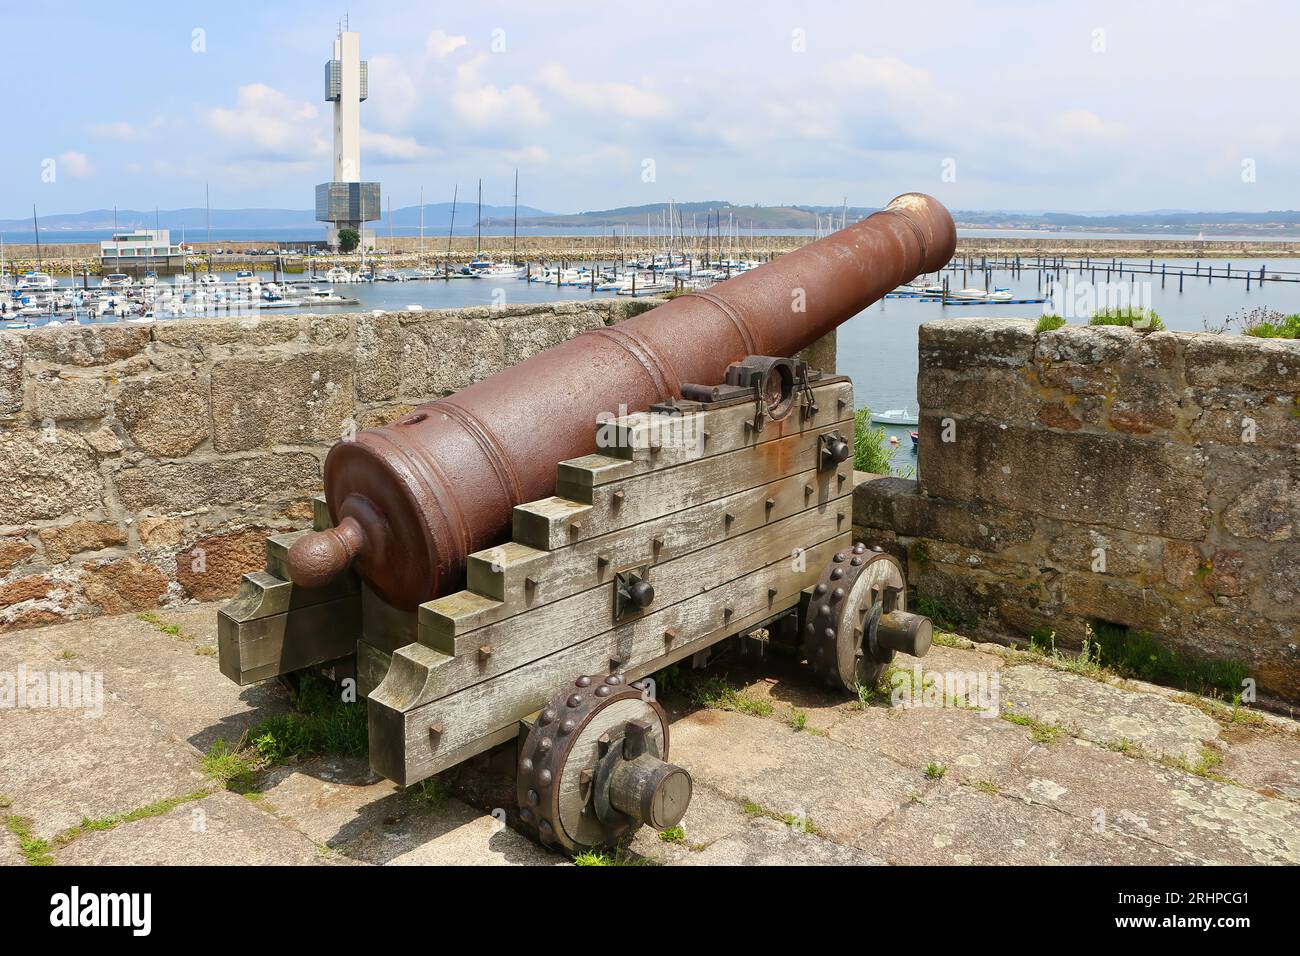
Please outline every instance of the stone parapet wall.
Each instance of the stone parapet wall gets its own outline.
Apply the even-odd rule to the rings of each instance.
[[[1058,646],[1079,647],[1089,625],[1104,622],[1144,632],[1178,653],[1243,664],[1263,692],[1294,702],[1300,695],[1300,342],[1174,331],[1146,334],[1113,327],[1067,327],[1039,334],[1031,321],[954,319],[924,324],[920,331],[919,481],[879,478],[863,482],[855,496],[855,524],[863,535],[905,555],[918,594],[962,617],[972,628],[996,637],[1054,634]]]
[[[0,631],[72,618],[145,609],[188,599],[208,600],[233,594],[242,573],[262,567],[265,534],[307,526],[325,453],[350,428],[380,424],[589,329],[612,323],[656,304],[648,300],[594,300],[576,303],[381,314],[300,315],[130,324],[63,326],[0,333]]]

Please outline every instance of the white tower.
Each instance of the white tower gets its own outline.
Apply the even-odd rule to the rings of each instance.
[[[325,64],[325,99],[333,104],[334,146],[333,181],[316,186],[316,219],[331,223],[327,234],[331,245],[337,245],[339,229],[351,228],[361,232],[363,223],[379,219],[381,214],[379,182],[361,182],[360,169],[360,103],[368,98],[368,64],[360,58],[359,33],[341,30],[333,43],[333,57]]]

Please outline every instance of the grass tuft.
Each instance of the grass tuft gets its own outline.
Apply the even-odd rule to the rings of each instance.
[[[942,779],[946,774],[947,770],[947,766],[936,762],[931,761],[925,768],[924,772],[926,777],[935,780]]]
[[[1091,629],[1095,637],[1098,663],[1123,676],[1205,693],[1217,692],[1230,696],[1238,694],[1250,672],[1244,664],[1233,660],[1216,660],[1179,652],[1167,646],[1148,632],[1098,621]]]
[[[698,706],[735,711],[759,717],[770,717],[774,709],[771,701],[738,689],[728,683],[725,677],[711,677],[697,683],[688,690],[690,701]]]
[[[1115,308],[1099,310],[1093,314],[1089,321],[1090,326],[1121,326],[1133,328],[1138,331],[1147,332],[1162,331],[1165,327],[1158,314],[1151,310],[1130,307],[1122,309]]]
[[[685,844],[685,833],[683,828],[679,826],[671,826],[659,832],[659,838],[663,843]]]
[[[1064,319],[1056,315],[1043,315],[1037,322],[1035,330],[1039,334],[1053,331],[1065,325]]]
[[[269,765],[294,757],[334,754],[342,756],[364,756],[368,751],[368,726],[366,705],[362,702],[343,702],[333,682],[313,674],[304,674],[290,698],[294,711],[266,718],[249,732],[249,739],[260,759]]]
[[[138,614],[136,618],[142,622],[150,625],[159,631],[173,637],[183,637],[180,626],[176,624],[168,623],[159,618],[156,613],[151,611]]]

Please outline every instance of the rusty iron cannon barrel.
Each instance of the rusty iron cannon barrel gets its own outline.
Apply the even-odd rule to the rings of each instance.
[[[452,395],[421,406],[386,427],[363,430],[332,448],[324,467],[325,493],[335,527],[300,538],[288,553],[289,574],[300,587],[322,586],[349,565],[388,603],[407,610],[463,584],[467,556],[507,537],[513,506],[553,494],[556,463],[596,451],[596,422],[623,407],[636,411],[681,395],[682,384],[721,382],[729,365],[752,355],[794,355],[901,284],[944,267],[956,250],[954,221],[943,205],[929,196],[909,192],[866,219],[710,289],[685,295],[615,326],[591,330]]]

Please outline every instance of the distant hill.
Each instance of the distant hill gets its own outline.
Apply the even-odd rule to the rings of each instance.
[[[817,216],[821,214],[824,225],[827,215],[833,216],[837,223],[843,214],[850,223],[876,211],[876,207],[837,207],[802,205],[783,206],[737,205],[721,200],[672,204],[681,221],[688,226],[693,222],[697,231],[703,232],[708,220],[715,224],[734,222],[741,229],[755,228],[760,229],[814,229],[817,225]],[[540,228],[645,227],[649,215],[653,224],[658,223],[668,208],[669,203],[654,203],[570,214],[542,214],[524,219],[521,206],[520,224],[533,229]],[[485,215],[485,225],[501,226],[510,224],[510,219],[488,219]]]
[[[111,231],[115,224],[119,230],[163,228],[178,231],[183,228],[197,236],[209,225],[204,207],[154,211],[101,209],[69,214],[39,215],[41,234],[56,240],[61,232]],[[323,225],[315,221],[314,210],[268,209],[264,208],[214,209],[210,213],[212,228],[224,230],[239,229],[322,229]],[[450,225],[452,203],[425,203],[424,223],[426,230],[435,231]],[[394,227],[418,227],[420,219],[419,205],[395,208],[392,213]],[[0,220],[0,233],[32,233],[32,219],[26,218]],[[457,202],[455,211],[458,228],[475,222],[475,203]],[[486,205],[482,208],[485,225],[489,217],[504,217],[509,223],[514,207]],[[520,219],[551,215],[535,207],[519,206]],[[387,228],[388,212],[385,208],[383,218],[375,224],[375,228]]]
[[[1082,214],[1074,213],[1016,213],[1001,211],[956,210],[953,215],[959,225],[989,228],[1032,228],[1100,230],[1132,232],[1153,232],[1176,230],[1181,232],[1220,231],[1227,227],[1244,228],[1253,231],[1284,231],[1300,228],[1300,211],[1288,210],[1260,212],[1245,212],[1241,211],[1213,212],[1163,210],[1134,213]]]

